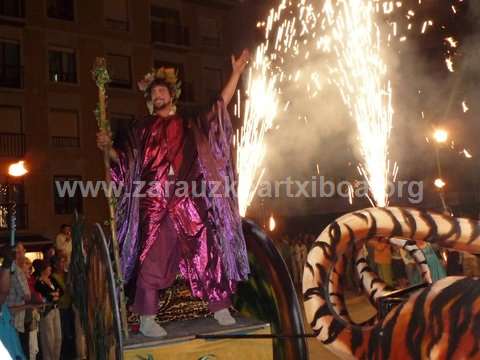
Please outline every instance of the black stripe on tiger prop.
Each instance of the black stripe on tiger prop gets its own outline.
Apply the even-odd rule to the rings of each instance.
[[[318,339],[328,346],[330,350],[343,358],[374,359],[422,359],[427,358],[444,359],[480,358],[479,346],[480,334],[480,280],[475,278],[457,277],[448,277],[438,281],[426,289],[417,291],[407,300],[389,312],[383,320],[372,326],[358,325],[352,324],[344,317],[338,315],[331,301],[332,285],[330,281],[336,261],[344,255],[353,242],[360,247],[365,241],[374,237],[396,237],[421,241],[434,242],[443,247],[476,253],[480,253],[480,226],[478,222],[414,209],[394,208],[371,208],[343,216],[331,224],[322,232],[309,253],[303,277],[304,299],[306,315]]]

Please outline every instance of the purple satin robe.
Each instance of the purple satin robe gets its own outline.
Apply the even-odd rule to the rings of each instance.
[[[226,185],[235,181],[235,172],[231,156],[231,141],[233,134],[230,118],[221,98],[212,107],[209,111],[192,119],[182,119],[178,114],[164,118],[150,116],[136,123],[124,140],[116,146],[120,161],[112,167],[112,180],[122,186],[122,195],[117,200],[117,212],[116,217],[121,254],[121,264],[125,282],[135,281],[139,268],[157,239],[164,216],[169,216],[176,233],[180,250],[179,272],[190,284],[193,295],[212,302],[223,300],[235,291],[236,282],[246,279],[249,272],[248,259],[238,211],[238,202],[235,194],[224,195]],[[222,185],[217,192],[222,196],[192,196],[193,187],[178,197],[171,186],[167,192],[166,186],[171,166],[174,171],[173,179],[189,184],[196,183],[200,189],[200,182],[215,182]],[[130,196],[138,192],[140,185],[142,197]],[[159,262],[167,260],[159,258]]]

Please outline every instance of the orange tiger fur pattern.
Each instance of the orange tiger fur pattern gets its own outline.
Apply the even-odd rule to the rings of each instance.
[[[309,252],[303,278],[304,298],[306,316],[318,338],[333,352],[345,359],[459,359],[480,358],[480,279],[461,277],[447,277],[426,288],[413,293],[408,300],[391,310],[383,320],[373,325],[355,325],[348,321],[348,315],[339,315],[336,311],[335,298],[331,296],[333,291],[342,291],[338,281],[330,282],[332,278],[340,276],[335,272],[337,261],[344,262],[344,255],[353,243],[359,248],[366,240],[376,237],[390,238],[394,237],[436,243],[442,247],[477,253],[480,253],[480,224],[476,221],[448,216],[414,209],[396,208],[371,208],[345,215],[328,226],[317,239]]]

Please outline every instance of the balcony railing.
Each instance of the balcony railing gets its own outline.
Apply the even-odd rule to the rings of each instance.
[[[182,26],[153,21],[151,25],[151,34],[152,42],[156,43],[160,43],[169,44],[180,46],[190,46],[190,42],[189,29]]]
[[[17,18],[24,18],[25,16],[25,1],[23,0],[0,0],[0,16],[12,17]]]
[[[15,206],[16,224],[16,229],[28,229],[28,204],[21,204],[17,203]],[[5,230],[9,229],[10,223],[10,215],[11,203],[0,203],[0,230]]]
[[[0,87],[17,88],[23,88],[23,67],[19,65],[12,65],[0,64]]]
[[[9,133],[0,133],[0,157],[23,157],[25,154],[25,134]]]
[[[105,21],[108,28],[115,31],[129,31],[129,22],[125,20],[119,20],[107,18],[106,17]]]
[[[56,136],[52,136],[52,145],[55,147],[63,148],[70,147],[80,147],[80,141],[79,137],[70,137]]]

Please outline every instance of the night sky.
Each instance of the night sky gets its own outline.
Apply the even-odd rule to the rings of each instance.
[[[425,20],[431,19],[435,24],[422,35],[419,30],[408,33],[408,41],[393,43],[387,62],[389,74],[393,89],[394,115],[390,146],[390,158],[398,163],[400,168],[399,179],[409,180],[414,179],[425,180],[428,187],[437,175],[432,144],[426,141],[435,126],[444,126],[450,133],[455,147],[446,146],[440,149],[440,158],[444,177],[451,192],[478,192],[480,148],[476,139],[479,132],[478,117],[479,112],[477,83],[480,76],[478,36],[479,5],[472,1],[424,1],[422,7],[418,7],[418,0],[403,1],[402,11],[397,11],[395,17],[385,16],[381,21],[385,22],[394,20],[400,23],[408,9],[415,9],[416,15],[411,21],[418,30]],[[282,179],[288,176],[307,178],[316,174],[317,162],[322,175],[337,179],[360,179],[356,170],[359,157],[356,141],[355,126],[334,88],[325,88],[325,92],[319,96],[323,100],[315,102],[315,111],[311,113],[308,124],[299,119],[294,111],[279,117],[276,122],[281,128],[270,133],[266,178],[271,179]],[[271,6],[278,6],[276,1],[244,0],[234,21],[234,49],[248,47],[253,50],[261,39],[262,33],[255,29],[256,21],[265,19]],[[455,73],[449,72],[444,61],[449,48],[453,57]],[[451,49],[444,40],[449,35],[459,41],[458,49]],[[474,156],[468,160],[460,153],[465,147]],[[470,111],[464,114],[461,101],[466,101]],[[292,95],[291,102],[301,100]],[[453,15],[452,4],[457,13]],[[297,64],[302,68],[306,64]]]

